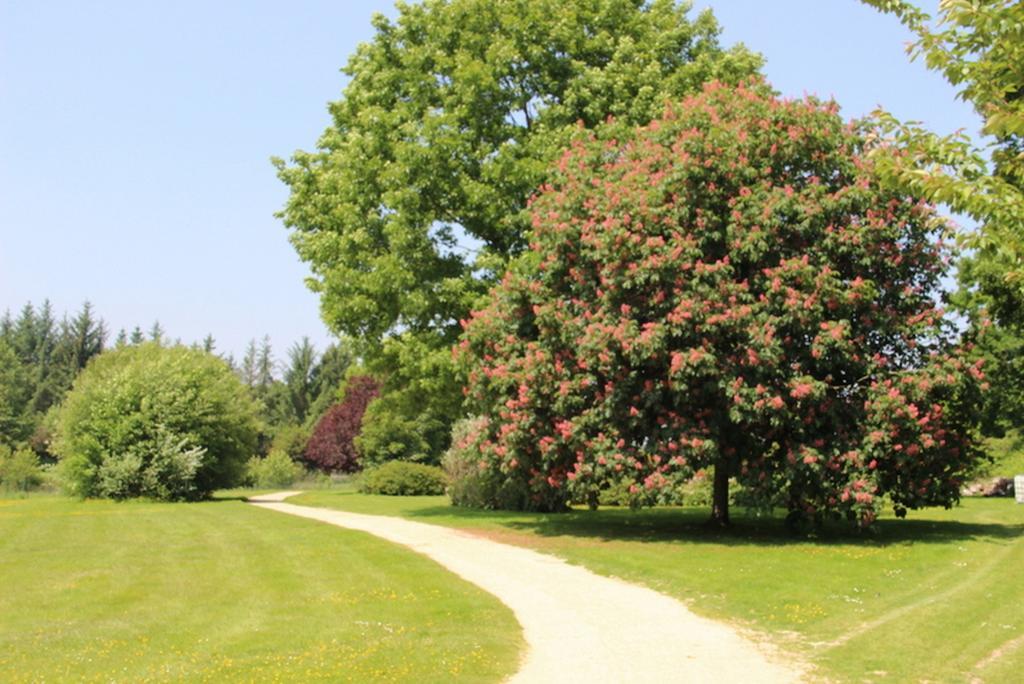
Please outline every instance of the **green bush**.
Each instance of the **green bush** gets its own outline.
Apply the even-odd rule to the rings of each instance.
[[[199,493],[196,481],[196,476],[206,456],[206,448],[192,445],[189,439],[175,434],[162,425],[157,425],[154,438],[127,446],[119,458],[109,458],[102,461],[97,470],[96,495],[106,498],[121,499],[144,497],[165,500],[197,498]]]
[[[447,482],[444,472],[439,467],[401,461],[392,461],[375,468],[365,471],[359,482],[359,490],[365,493],[391,495],[436,495],[444,493]]]
[[[447,346],[429,351],[410,337],[404,336],[385,346],[384,355],[370,366],[384,382],[380,396],[368,405],[355,443],[363,468],[393,460],[410,461],[439,466],[441,456],[448,447],[453,423],[463,415],[461,383],[451,363],[451,354]]]
[[[274,436],[271,444],[270,451],[283,451],[294,461],[299,461],[303,459],[311,434],[311,430],[305,426],[297,425],[285,425],[278,429]]]
[[[255,451],[257,434],[256,407],[246,388],[221,359],[200,350],[144,344],[104,353],[92,360],[76,380],[57,415],[54,451],[61,460],[61,469],[70,493],[84,497],[134,498],[147,497],[164,500],[196,500],[216,489],[237,485],[244,473],[246,459]]]
[[[527,495],[525,488],[493,471],[480,467],[480,457],[475,438],[482,430],[485,419],[477,417],[460,420],[452,427],[451,446],[442,457],[442,466],[449,482],[448,492],[453,505],[474,508],[497,509],[521,509],[521,498]]]
[[[713,499],[713,479],[701,470],[693,478],[671,489],[665,489],[654,493],[648,492],[627,481],[614,482],[599,492],[597,501],[601,505],[626,506],[635,507],[651,505],[659,505],[705,507],[711,506]],[[729,486],[729,504],[743,506],[747,508],[758,508],[758,502],[732,477]],[[582,501],[573,503],[588,503]]]
[[[368,405],[361,424],[361,429],[355,443],[362,465],[367,466],[379,464],[394,460],[421,462],[436,465],[438,456],[443,451],[449,426],[431,411],[411,408],[418,405],[426,408],[429,398],[407,390],[380,396]]]
[[[285,487],[290,486],[300,479],[305,475],[305,469],[293,460],[284,450],[274,449],[264,458],[254,456],[247,462],[247,480],[253,486],[260,488]]]
[[[43,474],[39,466],[38,458],[34,452],[26,446],[13,450],[0,443],[0,489],[8,491],[29,491],[37,488],[43,483]]]
[[[601,489],[598,495],[598,503],[603,506],[631,506],[635,497],[631,494],[630,489],[631,483],[627,481],[612,482],[608,487]],[[581,503],[590,503],[588,502],[578,502]]]

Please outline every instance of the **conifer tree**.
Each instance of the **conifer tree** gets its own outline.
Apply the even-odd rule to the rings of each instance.
[[[61,345],[64,356],[64,361],[71,379],[84,368],[90,359],[103,351],[107,335],[106,326],[102,319],[94,318],[92,304],[86,301],[75,318],[63,324]]]
[[[258,350],[256,341],[253,337],[249,342],[238,370],[239,375],[245,385],[251,388],[255,388],[257,375],[257,364]]]
[[[284,376],[284,381],[288,389],[288,394],[296,421],[301,424],[306,420],[317,389],[315,371],[317,363],[317,352],[308,337],[303,337],[301,341],[293,345],[289,350],[289,364]]]
[[[263,393],[267,392],[275,380],[274,373],[275,364],[269,335],[265,335],[260,345],[256,363],[256,387]]]

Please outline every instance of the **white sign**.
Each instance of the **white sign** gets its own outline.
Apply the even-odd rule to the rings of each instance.
[[[1024,475],[1016,475],[1014,479],[1014,483],[1015,499],[1018,504],[1024,503]]]

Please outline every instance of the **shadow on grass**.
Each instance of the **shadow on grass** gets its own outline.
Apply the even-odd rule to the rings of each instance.
[[[550,514],[474,510],[450,506],[436,506],[411,510],[404,514],[411,518],[445,517],[450,520],[489,521],[511,530],[545,536],[570,536],[612,541],[699,543],[734,545],[861,544],[873,546],[885,546],[912,543],[946,543],[969,540],[1010,541],[1024,537],[1024,524],[1011,524],[969,521],[903,520],[880,520],[871,532],[859,532],[843,522],[830,523],[818,529],[795,531],[788,529],[781,517],[758,517],[740,512],[733,514],[733,526],[725,529],[707,526],[708,510],[698,508],[668,508],[633,511],[628,509],[608,509]]]

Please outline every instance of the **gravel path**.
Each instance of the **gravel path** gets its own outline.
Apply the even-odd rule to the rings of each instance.
[[[392,517],[359,514],[283,503],[284,499],[298,492],[281,492],[248,499],[253,505],[372,534],[422,553],[456,574],[497,597],[511,609],[521,625],[528,646],[519,671],[509,680],[514,683],[557,682],[611,683],[710,682],[795,682],[807,675],[803,669],[771,652],[767,646],[748,640],[728,626],[694,615],[680,602],[662,594],[612,578],[600,576],[546,554],[477,537],[462,531]]]

